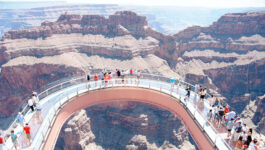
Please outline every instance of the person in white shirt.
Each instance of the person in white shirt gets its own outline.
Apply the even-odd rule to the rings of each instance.
[[[234,110],[233,110],[227,114],[228,118],[228,121],[235,117],[236,116],[236,112],[235,114]]]
[[[39,103],[39,99],[36,93],[37,92],[33,92],[32,97],[33,102],[36,106],[37,103]]]
[[[257,147],[257,139],[256,139],[252,140],[252,141],[249,146],[249,149],[247,150],[258,150]]]
[[[242,132],[243,142],[247,141],[247,133],[244,131]]]
[[[242,130],[246,132],[246,134],[248,130],[248,126],[247,128],[246,123],[244,123],[243,126]]]
[[[28,104],[32,111],[34,111],[34,104],[32,99],[29,99],[28,102]]]

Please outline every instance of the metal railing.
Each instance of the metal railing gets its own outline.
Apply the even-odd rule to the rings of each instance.
[[[45,141],[46,137],[47,137],[51,126],[56,117],[56,115],[60,109],[61,106],[68,102],[72,97],[77,95],[83,92],[90,90],[108,87],[119,86],[137,86],[154,89],[162,91],[168,91],[171,96],[174,92],[174,88],[170,82],[170,78],[159,75],[148,74],[146,73],[141,73],[140,80],[129,76],[122,81],[124,79],[118,78],[110,80],[109,84],[105,85],[105,83],[101,81],[93,81],[88,83],[84,76],[69,78],[68,79],[54,82],[54,84],[50,84],[48,87],[38,94],[40,101],[51,95],[56,92],[62,91],[55,99],[55,103],[50,110],[43,121],[39,129],[41,129],[37,134],[34,139],[31,149],[38,149],[42,146]],[[209,123],[216,136],[214,137],[215,139],[210,138],[215,145],[217,145],[218,137],[225,144],[230,150],[231,148],[227,142],[222,139],[218,134],[214,127]],[[183,92],[188,85],[194,88],[194,86],[186,82],[179,80],[178,85],[174,85],[177,91],[182,90]],[[194,116],[202,114],[199,109],[196,108],[196,106],[193,106],[195,109],[191,112]],[[198,121],[200,127],[205,131],[205,122],[208,122],[204,120],[203,124]],[[28,111],[27,107],[24,107],[23,112],[25,115]],[[181,103],[187,107],[189,105],[182,100]],[[64,91],[69,88],[73,90],[69,93],[69,91]],[[16,121],[15,120],[9,130],[11,130]],[[180,98],[185,95],[178,93]],[[159,87],[154,87],[157,86]]]

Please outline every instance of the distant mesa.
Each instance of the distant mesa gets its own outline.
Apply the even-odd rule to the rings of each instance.
[[[14,31],[9,31],[3,35],[2,40],[9,39],[16,39],[25,38],[36,39],[41,37],[43,38],[52,36],[54,34],[68,34],[72,33],[95,34],[102,34],[108,36],[119,36],[126,35],[130,33],[136,36],[144,36],[144,26],[148,26],[147,25],[146,17],[142,16],[138,16],[136,13],[129,11],[117,11],[114,15],[110,15],[108,19],[103,16],[97,15],[84,15],[82,16],[74,14],[68,14],[66,13],[60,16],[57,21],[53,22],[47,21],[43,22],[40,27],[33,28],[33,29]]]

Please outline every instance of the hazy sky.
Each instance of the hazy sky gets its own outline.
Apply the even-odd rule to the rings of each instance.
[[[162,5],[167,6],[165,5],[172,6],[178,6],[197,7],[211,7],[222,8],[241,7],[265,7],[265,0],[47,0],[50,1],[66,1],[69,3],[81,3],[100,4],[111,4],[130,5],[149,5],[149,6],[153,5],[157,5],[162,6]],[[0,0],[1,1],[44,1],[42,0]]]

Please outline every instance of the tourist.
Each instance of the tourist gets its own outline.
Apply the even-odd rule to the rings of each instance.
[[[249,128],[248,133],[248,135],[252,135],[253,131],[252,132],[252,128]]]
[[[236,115],[236,114],[232,108],[232,111],[228,113],[227,114],[227,121],[229,121],[233,118],[234,120],[234,118]]]
[[[39,104],[39,99],[37,93],[35,92],[33,92],[32,97],[33,103],[35,107],[38,102]]]
[[[234,150],[242,150],[243,149],[243,145],[242,136],[240,136],[237,141],[236,145],[236,149]]]
[[[219,100],[220,99],[216,98],[213,105],[211,106],[214,107],[218,107],[219,105]]]
[[[220,105],[218,108],[218,122],[217,120],[218,128],[219,128],[221,123],[223,119],[224,113],[224,108]]]
[[[105,87],[107,85],[108,81],[108,73],[105,73],[104,75]]]
[[[190,96],[191,88],[188,86],[186,89],[187,92],[185,100],[186,100],[186,98],[190,99]]]
[[[20,112],[19,111],[17,118],[18,122],[20,123],[23,128],[24,125],[24,115]]]
[[[33,113],[34,110],[34,103],[32,99],[32,98],[28,100],[28,105],[31,109]]]
[[[14,132],[14,130],[12,130],[11,133],[10,137],[11,135],[11,139],[16,150],[17,150],[18,145],[17,136]]]
[[[248,145],[246,140],[243,145],[243,150],[248,150]]]
[[[107,78],[110,84],[111,84],[111,72],[110,72],[107,74]]]
[[[97,74],[94,75],[95,87],[97,86],[98,77]]]
[[[235,123],[235,127],[238,127],[240,124],[242,127],[242,132],[243,130],[243,126],[242,125],[243,123],[241,119],[239,119],[241,118],[237,116],[237,117],[234,122]]]
[[[226,125],[228,133],[227,135],[228,139],[231,135],[231,132],[233,128],[234,124],[234,122],[233,117],[229,122],[228,120],[227,127]]]
[[[239,125],[235,128],[234,136],[233,134],[234,138],[233,142],[234,141],[237,141],[239,136],[240,136],[240,135],[242,131],[241,121],[240,123],[239,121]]]
[[[203,89],[202,89],[200,98],[201,102],[204,100],[206,93],[206,88],[205,88]]]
[[[229,105],[227,104],[225,104],[224,111],[224,112],[226,115],[229,111]]]
[[[5,140],[4,142],[4,137],[2,136],[2,132],[0,132],[0,150],[3,150],[4,144]]]
[[[25,128],[24,126],[24,131],[26,134],[27,140],[28,138],[29,143],[31,143],[31,132],[30,134],[31,129],[29,125],[28,124],[27,122]]]
[[[258,143],[257,139],[254,139],[250,144],[248,148],[250,148],[247,150],[258,150],[258,148],[257,143]]]
[[[120,70],[117,70],[117,75],[119,79],[121,77],[121,73]]]
[[[248,126],[247,128],[246,123],[244,123],[242,129],[247,135],[248,130]]]
[[[218,113],[218,107],[216,106],[217,107],[213,107],[213,118],[215,123],[219,122],[218,121],[219,114]]]
[[[90,77],[88,73],[87,75],[87,81],[89,82],[90,81]]]
[[[247,140],[247,136],[248,136],[246,132],[246,130],[245,132],[242,128],[243,132],[242,133],[243,142],[245,143]]]
[[[252,140],[252,136],[250,135],[248,135],[247,138],[246,144],[248,148]]]
[[[131,77],[133,74],[133,70],[131,68],[129,72],[130,74]]]

